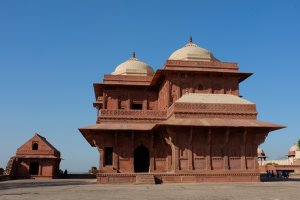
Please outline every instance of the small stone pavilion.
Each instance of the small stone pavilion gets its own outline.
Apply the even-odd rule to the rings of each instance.
[[[14,179],[15,178],[53,178],[57,177],[59,171],[59,167],[61,159],[60,156],[60,152],[48,142],[45,138],[40,135],[36,133],[34,136],[19,148],[17,149],[16,156],[12,157],[9,162],[6,170],[8,175],[12,175]]]
[[[258,145],[264,142],[269,132],[283,128],[283,126],[257,120],[257,114],[256,105],[240,96],[239,84],[253,74],[251,73],[240,72],[237,63],[219,61],[207,50],[196,45],[191,38],[187,44],[170,55],[163,67],[155,72],[149,65],[137,59],[135,54],[128,60],[118,66],[111,75],[104,75],[103,82],[94,84],[95,98],[94,106],[97,110],[97,119],[96,124],[78,129],[92,147],[96,147],[100,154],[99,161],[100,165],[97,177],[98,183],[135,183],[142,180],[154,179],[162,183],[177,182],[259,181],[260,179],[257,151]]]

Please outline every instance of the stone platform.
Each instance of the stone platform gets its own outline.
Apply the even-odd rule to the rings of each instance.
[[[98,183],[103,184],[109,184],[118,183],[116,184],[125,183],[129,183],[134,184],[139,183],[143,183],[143,180],[141,181],[140,177],[147,176],[147,179],[155,180],[155,182],[151,181],[151,183],[155,184],[166,183],[186,183],[209,182],[260,182],[260,174],[255,171],[253,172],[231,172],[229,173],[219,172],[188,173],[99,173],[96,175]],[[146,183],[149,183],[146,179]]]
[[[70,179],[60,179],[62,180],[53,179],[51,180],[17,180],[0,182],[0,200],[30,199],[31,200],[56,200],[60,199],[69,200],[84,200],[100,199],[111,200],[115,199],[130,200],[138,200],[142,199],[146,200],[150,199],[157,200],[182,200],[186,199],[193,200],[201,199],[210,200],[227,200],[231,199],[254,200],[260,199],[263,200],[282,200],[299,199],[300,183],[300,179],[291,179],[287,181],[277,182],[264,182],[242,183],[182,183],[155,185],[151,185],[145,184],[141,185],[125,184],[113,184],[115,185],[108,184],[104,185],[96,184],[96,180],[86,179]]]

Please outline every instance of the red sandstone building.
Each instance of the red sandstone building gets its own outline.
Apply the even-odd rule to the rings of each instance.
[[[283,126],[257,120],[257,112],[255,104],[240,97],[239,84],[253,73],[239,72],[237,63],[219,61],[208,51],[196,45],[190,40],[184,47],[174,52],[168,59],[162,68],[154,72],[150,66],[138,60],[135,56],[119,65],[111,75],[104,75],[103,83],[94,83],[95,98],[94,107],[98,110],[96,125],[80,128],[82,134],[92,147],[97,147],[100,154],[99,160],[100,164],[97,179],[99,183],[106,183],[137,182],[145,177],[163,182],[192,182],[215,181],[259,181],[257,150],[259,144],[263,143],[269,132],[283,127]]]
[[[60,152],[48,142],[45,138],[38,134],[35,134],[34,136],[19,148],[17,150],[16,155],[9,160],[8,165],[6,170],[6,174],[10,175],[14,178],[53,178],[57,177],[59,170],[59,165],[61,160],[60,156]]]

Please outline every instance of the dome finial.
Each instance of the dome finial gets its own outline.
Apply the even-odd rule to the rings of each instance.
[[[132,55],[132,58],[136,58],[136,55],[135,50]]]
[[[192,36],[190,34],[189,43],[192,43]]]

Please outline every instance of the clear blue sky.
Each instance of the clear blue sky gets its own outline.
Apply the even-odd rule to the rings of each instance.
[[[86,171],[92,166],[98,166],[98,152],[88,144],[78,131],[79,127],[94,124],[96,119],[96,110],[91,106],[94,100],[93,83],[102,81],[103,75],[111,73],[117,65],[129,58],[132,51],[136,51],[139,59],[149,64],[155,69],[160,68],[172,52],[185,45],[191,33],[195,43],[213,52],[216,57],[222,61],[238,62],[241,72],[254,72],[254,75],[241,84],[241,96],[256,103],[260,120],[268,121],[288,126],[288,128],[270,133],[262,147],[270,158],[278,158],[286,155],[290,146],[300,138],[299,102],[300,96],[300,49],[300,1],[259,1],[223,0],[167,1],[121,1],[94,1],[30,0],[26,1],[0,0],[0,167],[5,167],[9,157],[15,154],[16,149],[38,132],[60,150],[64,159],[61,164],[61,168],[71,171]]]

